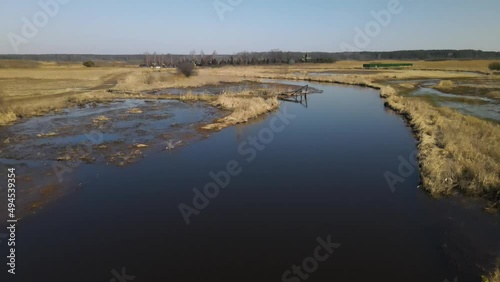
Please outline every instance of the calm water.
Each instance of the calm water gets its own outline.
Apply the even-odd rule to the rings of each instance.
[[[411,95],[420,96],[429,96],[435,98],[438,105],[454,109],[464,114],[492,120],[496,121],[500,121],[500,108],[499,103],[497,100],[484,97],[473,96],[444,93],[438,90],[430,88],[421,87],[411,93]],[[465,103],[458,100],[457,99],[474,102],[482,102],[478,104]],[[447,98],[448,100],[441,101],[439,98]]]
[[[310,273],[307,281],[454,281],[479,281],[480,266],[488,266],[500,249],[498,219],[456,201],[432,199],[418,189],[419,177],[417,172],[408,175],[391,190],[384,176],[388,170],[397,174],[400,157],[408,160],[417,147],[410,131],[399,117],[385,110],[377,92],[365,89],[311,84],[325,93],[309,96],[307,108],[299,104],[283,103],[281,110],[297,116],[263,148],[249,161],[249,139],[267,131],[277,112],[250,124],[229,128],[206,139],[175,150],[151,154],[143,160],[125,168],[102,165],[84,165],[73,174],[75,186],[82,182],[81,188],[22,221],[18,227],[17,272],[16,281],[109,281],[114,277],[111,271],[126,268],[126,273],[137,277],[132,281],[282,281],[283,273],[312,256],[320,238],[340,244],[326,261],[319,263],[316,271]],[[230,184],[186,225],[178,207],[181,202],[192,206],[193,188],[202,188],[211,181],[209,173],[223,171],[230,160],[238,161],[242,173],[231,178]],[[6,253],[6,244],[0,244],[2,256]],[[238,153],[239,144],[245,150],[245,154]]]

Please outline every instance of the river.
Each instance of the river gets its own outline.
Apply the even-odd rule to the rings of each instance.
[[[456,199],[433,199],[419,187],[419,172],[413,161],[417,146],[414,136],[401,118],[384,107],[377,91],[364,88],[312,83],[312,87],[323,90],[322,94],[309,95],[307,105],[284,102],[279,110],[251,123],[228,128],[209,137],[173,150],[160,151],[128,166],[120,167],[101,164],[83,164],[72,174],[72,184],[80,185],[78,191],[68,194],[21,221],[17,231],[17,275],[13,281],[121,281],[126,278],[135,281],[423,281],[480,281],[481,267],[490,267],[500,250],[500,230],[498,217],[484,213],[473,200],[463,202]],[[212,188],[210,197],[194,196],[208,184]],[[8,246],[2,243],[0,248],[3,258]],[[218,174],[219,184],[212,177]]]

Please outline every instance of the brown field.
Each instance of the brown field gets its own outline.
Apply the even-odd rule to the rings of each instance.
[[[86,68],[78,64],[67,64],[0,61],[0,125],[6,125],[20,118],[45,114],[63,108],[95,101],[101,101],[119,98],[145,98],[141,91],[166,88],[181,88],[214,85],[224,82],[259,81],[264,78],[302,80],[367,86],[381,89],[381,96],[385,98],[388,106],[405,117],[413,128],[419,141],[420,154],[419,159],[424,187],[435,196],[448,195],[458,192],[472,196],[479,196],[491,201],[490,208],[500,208],[500,124],[465,115],[447,108],[435,107],[426,100],[402,95],[407,90],[416,86],[411,83],[387,86],[386,80],[423,79],[439,79],[444,81],[437,87],[444,88],[453,88],[460,92],[464,86],[457,87],[455,82],[464,81],[481,90],[476,94],[497,98],[500,90],[500,76],[490,75],[479,78],[473,72],[489,73],[488,66],[491,61],[473,61],[414,61],[415,67],[408,69],[396,69],[364,71],[360,69],[364,62],[343,61],[332,64],[319,64],[231,67],[197,69],[197,75],[188,78],[178,75],[174,69],[153,70],[121,65],[116,62],[117,67],[107,67]],[[279,107],[276,97],[257,97],[243,93],[232,93],[215,98],[201,95],[186,95],[169,97],[184,100],[201,100],[232,113],[206,128],[215,130],[251,119]],[[344,76],[311,76],[310,72],[322,72],[326,71],[349,72]],[[114,93],[107,93],[107,89],[112,89]]]

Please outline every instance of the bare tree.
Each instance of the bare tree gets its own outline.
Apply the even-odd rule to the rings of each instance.
[[[241,60],[241,63],[245,65],[249,64],[249,60],[250,56],[249,52],[245,51],[241,52],[238,55]]]
[[[160,66],[163,66],[161,67],[165,66],[165,55],[161,54],[160,57]]]
[[[274,49],[270,51],[271,62],[275,64],[277,63],[281,63],[283,60],[283,52],[279,49]]]
[[[151,67],[151,57],[149,52],[145,52],[145,65],[149,67],[150,65]]]
[[[171,54],[167,54],[167,57],[170,57],[168,58],[170,62],[169,63],[169,67],[172,67],[173,65],[173,59]]]
[[[204,66],[205,64],[205,55],[203,50],[201,50],[200,53],[200,66]]]
[[[214,50],[211,57],[211,65],[216,65],[218,64],[217,59],[217,52]]]
[[[194,50],[193,49],[190,53],[191,60],[192,62],[196,62],[196,51]]]

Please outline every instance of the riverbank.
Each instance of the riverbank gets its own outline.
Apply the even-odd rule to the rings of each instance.
[[[147,93],[160,89],[185,89],[209,87],[226,83],[258,82],[262,79],[274,79],[319,82],[361,86],[379,89],[388,106],[404,117],[412,128],[419,142],[419,164],[421,169],[423,188],[435,196],[450,196],[457,192],[474,197],[481,197],[490,201],[487,208],[492,211],[500,207],[500,129],[498,124],[461,113],[446,107],[437,107],[430,101],[407,95],[408,91],[416,87],[415,83],[405,82],[414,79],[431,79],[445,81],[436,85],[437,90],[458,85],[457,89],[464,92],[477,82],[477,76],[486,71],[487,62],[477,61],[464,63],[459,61],[452,63],[434,62],[418,63],[418,69],[404,70],[361,70],[357,68],[359,62],[340,62],[336,64],[256,67],[233,67],[198,69],[197,75],[189,78],[178,75],[174,69],[158,70],[131,68],[106,69],[58,68],[53,66],[20,72],[3,72],[2,87],[0,124],[9,124],[17,119],[53,113],[65,108],[112,101],[116,99],[173,99],[187,102],[201,101],[230,112],[227,116],[204,126],[205,130],[219,130],[225,127],[243,122],[276,109],[279,105],[274,96],[280,90],[260,89],[227,93],[223,95],[194,95],[190,93],[182,95],[156,95]],[[474,94],[495,98],[498,90],[494,87],[490,89],[481,86]],[[17,82],[24,82],[22,95],[16,96],[12,86]],[[486,78],[496,83],[499,76],[491,75]],[[63,92],[58,86],[66,87]],[[398,80],[403,82],[394,84]],[[437,71],[431,70],[440,67]]]
[[[52,249],[55,261],[71,272],[79,272],[79,265],[92,266],[112,264],[116,261],[116,252],[124,242],[147,242],[141,245],[133,244],[125,252],[127,268],[135,269],[134,275],[153,281],[166,261],[177,270],[171,277],[185,277],[185,266],[192,265],[193,252],[199,255],[195,264],[203,263],[209,268],[222,266],[237,269],[242,265],[257,265],[260,270],[250,278],[272,280],[278,270],[285,269],[295,262],[295,248],[283,253],[290,245],[299,246],[307,253],[311,248],[309,242],[321,234],[328,234],[345,249],[317,276],[321,280],[348,279],[359,266],[360,256],[367,262],[379,259],[376,265],[367,263],[364,280],[391,273],[389,280],[439,281],[456,277],[466,281],[476,281],[490,269],[496,258],[492,252],[498,242],[495,218],[475,208],[471,211],[455,200],[434,200],[421,190],[415,189],[419,181],[418,173],[413,173],[392,193],[383,177],[385,171],[394,171],[399,165],[398,156],[407,156],[416,150],[416,142],[403,121],[391,111],[385,109],[377,91],[359,87],[309,83],[312,88],[323,90],[323,95],[309,95],[307,108],[297,103],[282,104],[282,111],[261,117],[258,121],[232,127],[191,142],[183,142],[176,148],[181,134],[188,128],[195,129],[197,124],[190,126],[193,120],[179,124],[179,118],[198,117],[196,113],[205,108],[218,114],[222,113],[204,103],[189,102],[185,103],[151,100],[144,104],[137,100],[79,109],[85,118],[71,119],[72,112],[47,122],[52,115],[32,119],[45,126],[49,124],[65,133],[69,129],[83,133],[82,127],[103,130],[105,142],[92,148],[100,155],[106,154],[105,162],[83,163],[72,173],[63,174],[71,183],[63,183],[64,187],[77,189],[22,220],[24,234],[38,234],[24,238],[25,250],[42,254],[42,249]],[[227,180],[231,183],[203,209],[193,205],[193,187],[205,194],[207,183],[213,183],[212,170],[224,186],[224,175],[217,172],[226,170],[228,161],[236,160],[243,172]],[[24,273],[22,279],[29,281],[33,277],[46,277],[58,281],[62,275],[48,271],[46,265],[28,259],[25,264],[34,267],[30,273]],[[127,163],[130,156],[118,152],[108,155],[109,149],[135,145],[132,151],[140,150],[139,162],[121,167],[121,161]],[[107,246],[93,246],[86,231],[89,222],[98,227]],[[191,224],[187,227],[178,208],[180,202],[195,208],[201,213],[190,217]],[[54,233],[41,227],[57,223],[70,240],[50,240]],[[62,251],[76,255],[70,260],[82,262],[76,266],[57,259]],[[165,142],[159,149],[147,138],[156,131]],[[215,240],[205,252],[199,252],[207,242],[195,241],[200,233],[206,234],[209,241]],[[131,225],[145,224],[156,232],[129,231]],[[50,146],[67,135],[38,137]],[[33,184],[43,178],[32,176],[32,183],[19,183],[20,188],[38,189]],[[140,254],[145,248],[157,250],[156,254],[145,261]],[[12,133],[28,133],[22,122],[12,127]],[[81,125],[60,128],[62,117]],[[99,247],[105,255],[98,263],[92,255]],[[124,129],[125,138],[111,134],[116,126]],[[116,230],[129,230],[120,240],[116,240]],[[204,271],[199,271],[192,280],[202,279]],[[228,246],[227,236],[239,239]],[[83,253],[75,250],[82,245],[89,245]],[[371,244],[366,235],[377,239],[378,244]],[[34,132],[42,127],[29,122]],[[231,277],[214,277],[215,280],[231,280]],[[98,276],[95,271],[86,274],[89,278]],[[127,144],[115,143],[115,139],[123,139]],[[415,272],[415,264],[426,271]],[[40,248],[39,240],[49,242]],[[179,258],[178,251],[188,255]],[[26,177],[27,173],[19,171],[20,176]],[[396,262],[393,257],[405,257]],[[20,256],[29,258],[24,251]],[[111,163],[116,158],[118,166]],[[288,238],[284,243],[278,238]],[[225,262],[224,257],[234,258]],[[267,271],[265,265],[273,265]],[[380,253],[389,254],[381,258]]]
[[[104,163],[119,176],[134,161],[161,151],[165,152],[165,157],[178,146],[183,147],[192,140],[200,141],[213,132],[232,125],[247,121],[276,109],[279,105],[275,95],[284,89],[268,87],[273,83],[262,79],[294,80],[303,85],[308,81],[330,83],[329,88],[339,87],[332,84],[356,85],[378,89],[387,106],[405,118],[419,141],[419,163],[424,188],[437,197],[452,195],[458,193],[490,200],[489,211],[497,208],[495,200],[498,171],[495,166],[498,162],[498,125],[489,121],[465,115],[445,107],[438,107],[427,100],[408,95],[405,89],[416,88],[418,83],[409,82],[393,83],[394,79],[432,78],[439,81],[444,79],[461,80],[465,75],[461,73],[387,70],[364,72],[357,70],[335,70],[334,74],[315,76],[306,71],[295,76],[286,66],[269,68],[235,67],[216,69],[199,69],[197,77],[181,78],[170,69],[159,74],[154,70],[134,70],[121,76],[114,84],[76,93],[36,95],[21,99],[8,94],[7,101],[50,101],[55,97],[62,100],[61,106],[49,103],[53,108],[49,113],[61,112],[56,117],[58,127],[46,128],[47,122],[39,118],[27,128],[22,126],[12,129],[12,135],[20,137],[3,140],[11,144],[34,143],[32,151],[7,153],[11,156],[23,156],[22,160],[37,158],[43,163],[49,160],[57,164],[81,163],[81,170],[98,177]],[[311,158],[325,162],[320,168],[326,169],[314,177],[329,177],[327,170],[329,161],[335,162],[335,158],[322,158],[326,151],[328,156],[342,155],[344,149],[357,138],[367,140],[375,134],[365,122],[370,116],[352,120],[353,115],[362,115],[365,107],[384,113],[380,99],[376,96],[357,93],[355,87],[346,88],[331,90],[327,96],[310,100],[315,106],[303,112],[316,117],[303,123],[317,126],[294,128],[284,140],[302,145],[305,140],[297,139],[297,132],[319,131],[324,130],[331,133],[308,141],[312,147],[322,144],[322,150],[308,152],[305,162]],[[58,153],[67,142],[78,144],[82,139],[82,125],[86,131],[97,130],[103,132],[103,141],[90,145],[91,153],[84,156]],[[63,188],[33,186],[43,174],[22,178],[24,187],[32,187],[26,193],[39,190],[44,198],[49,198]],[[196,87],[211,91],[216,88],[230,88],[244,83],[256,85],[251,90],[226,91],[222,94],[204,94]],[[391,116],[399,124],[398,130],[408,143],[408,150],[414,150],[413,138],[397,117]],[[337,177],[346,176],[345,183],[350,183],[348,176],[355,164],[339,164],[336,168]],[[418,183],[417,175],[413,175],[411,183],[407,180],[404,193],[413,193]],[[343,112],[342,100],[356,94],[357,100],[350,100],[351,112]],[[350,127],[357,128],[358,121],[364,124],[364,135],[351,135]],[[385,142],[375,142],[381,148],[387,148],[387,142],[401,143],[399,138],[385,136]],[[384,188],[383,171],[372,174],[380,189]],[[141,76],[150,72],[154,79],[141,78],[138,82],[130,83],[135,72]],[[325,203],[324,209],[340,207],[345,200],[339,195],[337,204]],[[372,198],[379,204],[380,190],[369,189],[363,193],[374,193]],[[74,183],[81,190],[88,178],[83,178]],[[75,115],[82,116],[61,127],[61,123]],[[38,211],[45,203],[36,201],[32,211]],[[303,182],[304,195],[311,195],[307,183]],[[379,126],[388,130],[392,125],[385,120]],[[380,148],[380,155],[372,156],[375,161],[386,157]],[[280,159],[271,154],[268,160],[280,164]],[[361,171],[370,174],[374,168],[367,166]],[[303,110],[301,105],[287,105],[299,111]],[[328,100],[331,104],[316,103],[321,98]],[[369,185],[357,183],[351,190]],[[172,170],[177,169],[179,162],[172,162]],[[451,83],[437,83],[441,87],[449,87]],[[346,115],[339,119],[332,117],[337,113]],[[34,78],[33,89],[41,85]],[[68,181],[59,186],[74,187]],[[71,182],[77,174],[67,174]],[[353,192],[351,202],[360,197]],[[227,136],[229,129],[216,136]],[[201,183],[184,183],[190,187]],[[267,194],[274,184],[264,189]],[[279,174],[276,183],[283,183]],[[200,109],[207,114],[198,116]],[[194,163],[184,164],[191,169]],[[435,201],[438,206],[446,201]],[[453,252],[453,247],[442,247]],[[303,177],[297,177],[296,181],[303,181]],[[52,118],[53,113],[42,118]],[[361,206],[372,204],[369,200]],[[346,91],[336,97],[338,91]],[[177,100],[180,102],[169,102],[164,100]],[[348,132],[342,139],[339,135]],[[361,148],[369,148],[369,143]],[[324,220],[332,220],[330,215]],[[409,234],[401,234],[402,239]],[[228,148],[223,146],[222,153]],[[18,117],[26,119],[28,115]],[[319,69],[308,69],[315,72]]]
[[[418,159],[421,172],[423,188],[428,191],[434,196],[450,196],[457,192],[472,197],[480,197],[489,201],[486,208],[488,211],[495,212],[500,208],[500,125],[471,116],[467,116],[446,107],[435,107],[425,100],[402,95],[390,84],[383,81],[377,75],[377,83],[367,77],[360,75],[353,75],[337,77],[319,77],[284,75],[276,75],[262,75],[257,77],[263,79],[275,79],[300,80],[368,87],[380,90],[380,96],[386,100],[386,105],[405,118],[412,128],[419,143],[419,152]]]

